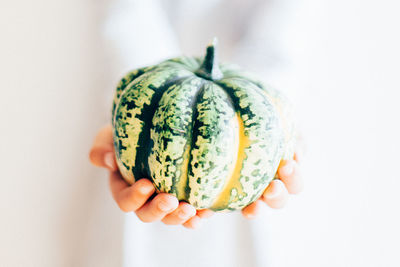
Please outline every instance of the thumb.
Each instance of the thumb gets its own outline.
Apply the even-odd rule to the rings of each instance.
[[[114,148],[113,144],[112,129],[111,125],[108,125],[100,130],[97,135],[95,139],[92,147],[90,151],[89,156],[90,160],[93,165],[106,168],[112,171],[118,170],[116,164]]]

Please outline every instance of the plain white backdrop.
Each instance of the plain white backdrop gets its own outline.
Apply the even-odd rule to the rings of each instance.
[[[272,75],[270,80],[277,88],[290,88],[287,92],[295,104],[300,125],[306,141],[307,151],[303,171],[307,186],[302,194],[291,198],[287,208],[277,211],[263,209],[269,219],[269,254],[273,255],[272,266],[282,267],[301,266],[371,266],[399,266],[400,232],[399,195],[400,177],[398,170],[400,123],[400,66],[399,3],[395,1],[321,0],[303,0],[295,3],[290,1],[284,7],[284,21],[276,35],[287,63]],[[121,55],[103,52],[113,51],[103,37],[104,20],[113,1],[26,1],[0,2],[0,116],[1,120],[0,159],[1,172],[0,201],[0,266],[117,266],[121,264],[122,217],[109,196],[105,174],[89,165],[87,154],[96,130],[108,121],[108,105],[112,88],[124,69],[114,60]],[[190,40],[182,36],[181,49],[190,53],[203,53]]]
[[[277,212],[271,211],[270,222],[276,229],[270,232],[276,245],[272,247],[276,266],[399,266],[400,209],[398,160],[400,109],[396,102],[399,98],[400,84],[400,37],[398,33],[399,18],[395,12],[400,6],[396,1],[303,1],[285,38],[293,65],[291,79],[282,79],[281,85],[298,89],[293,94],[307,143],[307,160],[303,170],[306,178],[306,189],[301,196],[293,198],[285,210]]]

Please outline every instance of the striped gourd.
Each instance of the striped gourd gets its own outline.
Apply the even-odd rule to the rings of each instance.
[[[216,211],[241,209],[259,198],[276,173],[280,160],[293,156],[294,129],[286,100],[279,92],[268,87],[247,73],[232,65],[226,64],[217,64],[216,45],[214,41],[208,48],[204,60],[190,57],[183,57],[167,60],[157,65],[132,71],[122,78],[116,90],[113,106],[112,118],[114,142],[119,170],[126,181],[131,184],[137,179],[148,178],[152,180],[158,192],[166,192],[175,195],[179,200],[188,202],[198,209],[209,208]]]

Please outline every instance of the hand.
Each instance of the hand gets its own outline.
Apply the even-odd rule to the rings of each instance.
[[[188,228],[196,228],[201,223],[201,219],[209,217],[214,213],[210,210],[196,210],[193,206],[185,202],[179,202],[177,198],[171,194],[163,193],[157,194],[152,200],[148,199],[155,193],[155,189],[151,181],[147,179],[139,179],[132,185],[126,184],[118,170],[115,158],[111,126],[105,126],[98,134],[91,149],[89,157],[93,165],[109,169],[109,185],[114,199],[122,211],[127,212],[135,212],[139,219],[144,222],[148,222],[161,221],[168,225],[182,225]]]
[[[299,165],[300,155],[299,151],[296,151],[293,160],[288,160],[282,161],[278,169],[278,179],[274,179],[268,186],[261,197],[259,199],[243,209],[242,212],[243,216],[250,219],[255,217],[262,205],[262,202],[266,203],[269,207],[276,209],[283,208],[288,200],[289,194],[296,194],[301,192],[303,188],[303,181],[299,171]]]

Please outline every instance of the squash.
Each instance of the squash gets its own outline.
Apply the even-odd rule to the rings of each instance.
[[[204,60],[192,57],[181,57],[167,60],[156,65],[135,70],[123,77],[116,90],[112,110],[113,135],[117,162],[122,177],[130,184],[134,183],[135,179],[148,178],[152,180],[158,192],[172,193],[181,201],[186,201],[198,209],[208,208],[217,211],[241,209],[259,198],[275,175],[281,160],[293,157],[294,137],[294,127],[290,115],[290,106],[281,93],[265,85],[250,74],[233,65],[227,64],[218,64],[216,41],[208,46]]]

